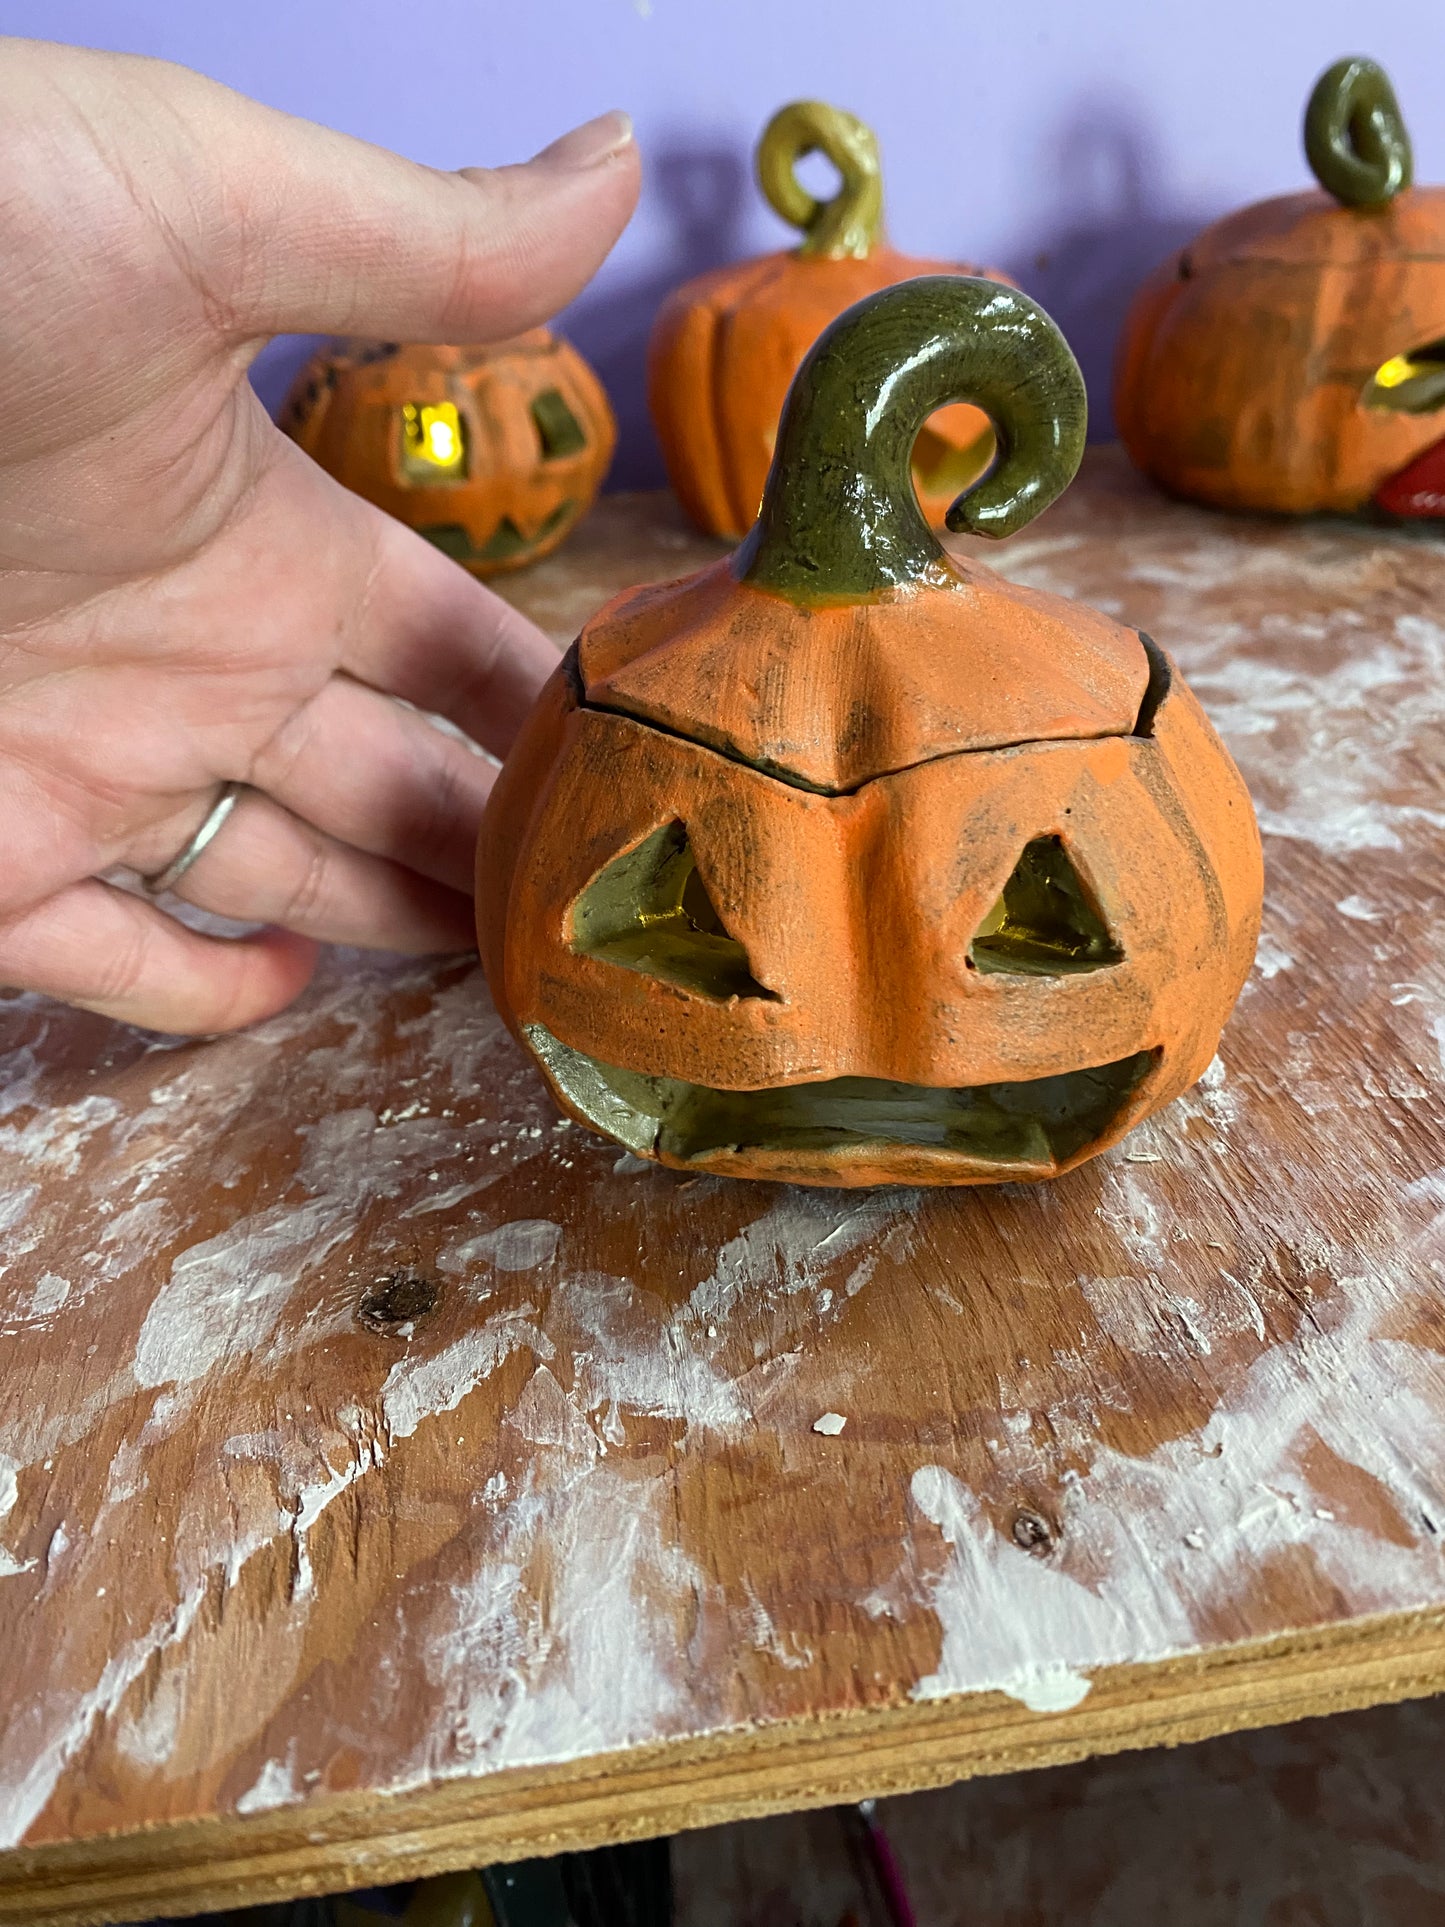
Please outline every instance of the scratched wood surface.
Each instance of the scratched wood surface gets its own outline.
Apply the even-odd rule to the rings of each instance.
[[[301,1005],[244,1035],[200,1044],[155,1039],[18,996],[0,1001],[0,1829],[0,1921],[82,1922],[311,1890],[949,1780],[1421,1693],[1445,1685],[1445,1272],[1444,545],[1429,533],[1228,521],[1155,498],[1105,451],[1061,505],[995,557],[1021,580],[1078,594],[1147,628],[1176,655],[1246,771],[1265,828],[1269,900],[1258,966],[1204,1083],[1112,1153],[1047,1189],[835,1195],[674,1176],[558,1122],[468,965],[334,957]],[[611,588],[711,554],[655,500],[606,502],[569,550],[512,590],[564,640]]]

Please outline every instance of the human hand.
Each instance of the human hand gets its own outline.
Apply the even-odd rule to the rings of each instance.
[[[503,752],[557,655],[542,634],[421,538],[337,485],[272,426],[245,376],[264,340],[285,330],[444,342],[507,337],[551,315],[582,287],[616,240],[636,201],[640,168],[625,116],[588,122],[523,166],[445,174],[258,105],[189,71],[150,60],[0,39],[0,250],[7,268],[0,346],[0,980],[161,1030],[202,1033],[240,1026],[283,1008],[310,979],[318,940],[420,952],[471,947],[471,855],[492,766],[416,710],[441,713],[489,750]],[[251,785],[176,891],[193,905],[272,928],[228,942],[195,933],[144,899],[97,880],[108,869],[161,872],[199,829],[227,780]]]

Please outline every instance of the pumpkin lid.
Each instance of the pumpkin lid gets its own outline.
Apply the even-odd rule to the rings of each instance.
[[[922,422],[946,402],[973,401],[992,417],[1003,454],[993,470],[949,510],[949,527],[1000,537],[1022,527],[1068,485],[1081,457],[1087,407],[1079,369],[1053,322],[1022,292],[988,281],[952,275],[922,278],[873,294],[850,309],[815,343],[788,393],[758,523],[735,555],[686,579],[620,595],[585,626],[577,661],[586,702],[650,722],[807,787],[837,793],[918,762],[1011,744],[1131,733],[1150,683],[1150,658],[1138,633],[1083,605],[1005,581],[985,566],[948,557],[927,525],[913,490],[908,458]]]
[[[1128,734],[1133,730],[1149,681],[1149,661],[1138,633],[1084,606],[1007,582],[982,565],[955,563],[955,583],[923,597],[904,595],[842,607],[798,605],[736,579],[730,558],[690,578],[619,595],[585,626],[579,642],[579,662],[587,703],[631,715],[810,788],[837,793],[908,766],[968,751],[1020,743]]]
[[[1183,250],[1184,275],[1234,263],[1286,268],[1363,267],[1375,262],[1388,266],[1403,261],[1445,260],[1445,188],[1418,186],[1379,207],[1345,210],[1326,193],[1314,189],[1277,197],[1242,208],[1213,223]]]

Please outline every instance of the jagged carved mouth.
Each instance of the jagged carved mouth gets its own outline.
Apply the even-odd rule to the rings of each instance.
[[[501,563],[525,557],[545,542],[576,514],[577,504],[569,498],[557,506],[531,536],[526,535],[508,515],[502,517],[494,533],[486,542],[478,544],[461,523],[422,527],[417,531],[451,559],[460,563]]]
[[[859,1076],[745,1092],[722,1090],[611,1066],[566,1045],[539,1023],[525,1027],[526,1039],[558,1091],[599,1129],[638,1153],[703,1164],[713,1155],[742,1151],[820,1155],[858,1150],[923,1149],[952,1155],[969,1163],[1058,1169],[1103,1134],[1157,1061],[1157,1051],[1139,1051],[1117,1061],[1042,1078],[959,1088],[930,1088]]]

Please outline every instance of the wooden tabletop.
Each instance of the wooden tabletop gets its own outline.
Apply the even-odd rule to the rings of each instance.
[[[93,1922],[350,1884],[1078,1757],[1436,1690],[1445,1682],[1445,905],[1445,544],[1431,532],[1230,520],[1164,502],[1105,451],[1041,523],[994,554],[1006,572],[1126,616],[1173,651],[1244,768],[1264,826],[1269,898],[1257,968],[1204,1083],[1105,1157],[1047,1188],[843,1194],[663,1173],[558,1120],[471,967],[336,956],[295,1009],[245,1034],[200,1044],[157,1039],[21,996],[0,1001],[0,1829],[0,1922]],[[561,555],[509,589],[563,640],[611,589],[712,554],[655,498],[610,499]]]

